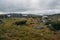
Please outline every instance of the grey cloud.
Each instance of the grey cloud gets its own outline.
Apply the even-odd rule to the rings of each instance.
[[[47,10],[47,12],[50,8],[50,10],[55,9],[60,10],[60,0],[0,0],[0,11],[3,12],[14,12],[27,11],[38,10],[42,11],[40,10]]]

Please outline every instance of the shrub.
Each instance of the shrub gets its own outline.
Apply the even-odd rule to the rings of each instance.
[[[23,21],[16,21],[15,24],[18,25],[26,25],[27,20],[26,22],[25,20]]]
[[[0,21],[0,25],[4,24],[4,23],[1,19]]]
[[[53,23],[52,26],[54,29],[55,30],[60,30],[60,22],[56,23]]]
[[[56,23],[55,22],[52,22],[44,24],[49,26],[47,27],[51,30],[55,31],[60,30],[60,22]]]

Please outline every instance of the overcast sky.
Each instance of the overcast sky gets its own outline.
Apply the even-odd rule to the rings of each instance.
[[[50,12],[60,12],[60,0],[0,0],[0,12],[22,12],[20,11],[25,12],[31,12],[38,13],[36,12],[40,13],[39,12],[43,13],[47,12],[45,13]]]

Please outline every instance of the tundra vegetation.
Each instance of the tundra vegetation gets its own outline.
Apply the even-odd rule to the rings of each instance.
[[[7,19],[2,19],[0,20],[1,23],[0,24],[2,24],[0,27],[0,40],[60,40],[60,32],[54,30],[59,30],[60,29],[60,22],[57,23],[57,22],[53,22],[53,23],[49,21],[47,23],[42,22],[41,18],[7,18]],[[51,28],[50,28],[49,24],[51,24],[52,25],[53,30],[51,30]],[[3,23],[3,24],[2,23]]]

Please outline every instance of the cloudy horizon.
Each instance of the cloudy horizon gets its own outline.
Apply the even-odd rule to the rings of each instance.
[[[37,14],[38,13],[44,13],[42,14],[47,13],[60,13],[60,0],[0,0],[0,12],[22,12],[33,13]]]

